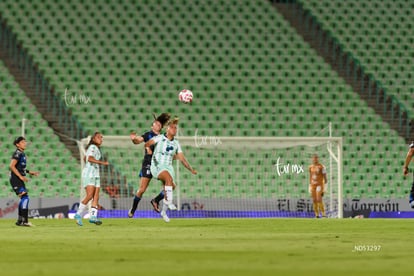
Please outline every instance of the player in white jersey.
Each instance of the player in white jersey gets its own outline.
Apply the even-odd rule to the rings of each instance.
[[[173,159],[177,159],[193,174],[197,174],[197,171],[193,169],[186,159],[179,143],[175,138],[176,134],[177,134],[178,118],[175,118],[168,123],[166,133],[163,135],[158,135],[145,143],[145,147],[149,147],[155,145],[151,163],[151,174],[163,183],[165,195],[162,206],[161,215],[166,222],[170,222],[166,212],[169,206],[173,206],[173,189],[175,186],[175,181],[174,179],[175,175],[172,163]]]
[[[84,211],[85,211],[90,200],[92,200],[89,222],[98,225],[103,223],[97,218],[98,212],[98,207],[100,186],[100,182],[99,165],[109,165],[108,161],[100,161],[102,156],[101,152],[99,148],[103,142],[103,138],[102,133],[96,132],[92,137],[89,143],[86,148],[85,160],[86,164],[82,172],[82,184],[86,191],[86,195],[80,203],[78,210],[75,216],[76,222],[79,226],[82,226],[82,219]]]

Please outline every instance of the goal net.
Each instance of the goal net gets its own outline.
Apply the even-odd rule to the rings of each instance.
[[[309,172],[308,168],[312,161],[312,155],[317,154],[321,163],[327,168],[328,180],[328,188],[323,197],[327,217],[342,218],[342,137],[210,137],[182,136],[178,138],[188,162],[199,172],[193,176],[179,161],[174,161],[176,172],[176,189],[174,193],[174,201],[179,211],[171,211],[169,217],[314,217],[312,200],[308,191],[309,181]],[[140,181],[139,174],[144,153],[143,145],[134,145],[128,136],[105,136],[101,150],[111,166],[101,168],[101,203],[112,217],[125,217],[132,204],[133,198],[139,186]],[[160,181],[153,178],[138,207],[136,217],[150,217],[157,216],[149,202],[162,188]],[[85,138],[79,143],[82,162],[85,145],[89,139]],[[115,186],[119,190],[117,195],[112,194],[107,190]]]

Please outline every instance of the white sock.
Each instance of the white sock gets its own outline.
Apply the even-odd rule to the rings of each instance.
[[[161,211],[163,212],[161,213],[166,213],[166,212],[168,209],[168,205],[165,201],[165,199],[161,202],[163,202]]]
[[[94,207],[93,206],[90,210],[90,217],[97,217],[98,215],[98,209]]]
[[[87,206],[88,205],[86,205],[82,203],[80,203],[79,207],[76,214],[81,215],[79,216],[83,217],[83,213],[84,213]]]
[[[164,200],[167,205],[173,203],[173,187],[171,186],[165,186],[165,198]]]

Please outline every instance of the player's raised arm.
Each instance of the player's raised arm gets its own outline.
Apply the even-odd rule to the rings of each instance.
[[[197,174],[197,171],[193,169],[189,163],[186,159],[183,153],[181,152],[180,152],[175,155],[175,159],[179,160],[184,166],[186,168],[193,174]]]
[[[138,135],[134,132],[131,132],[130,137],[131,140],[133,144],[139,144],[143,142],[144,142],[144,137]]]
[[[144,144],[145,149],[146,148],[149,148],[150,147],[156,143],[156,139],[155,138],[157,137],[155,137],[151,139]]]

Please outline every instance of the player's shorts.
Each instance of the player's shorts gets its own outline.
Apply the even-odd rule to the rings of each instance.
[[[19,179],[15,178],[11,178],[10,181],[11,186],[13,190],[16,194],[17,195],[22,194],[20,193],[26,192],[27,194],[26,186],[25,188],[25,183]]]
[[[173,166],[168,166],[164,165],[156,166],[153,164],[151,164],[151,171],[152,175],[158,179],[159,174],[163,171],[168,171],[171,176],[173,180],[173,183],[175,183],[175,172],[173,168]]]
[[[154,176],[151,173],[151,164],[143,164],[140,172],[139,177],[151,178]]]
[[[84,188],[90,185],[95,186],[97,188],[101,187],[100,186],[100,177],[82,177],[82,184]]]
[[[318,185],[312,184],[314,185],[310,185],[309,187],[309,191],[310,193],[317,192],[315,193],[323,192],[323,185]]]

